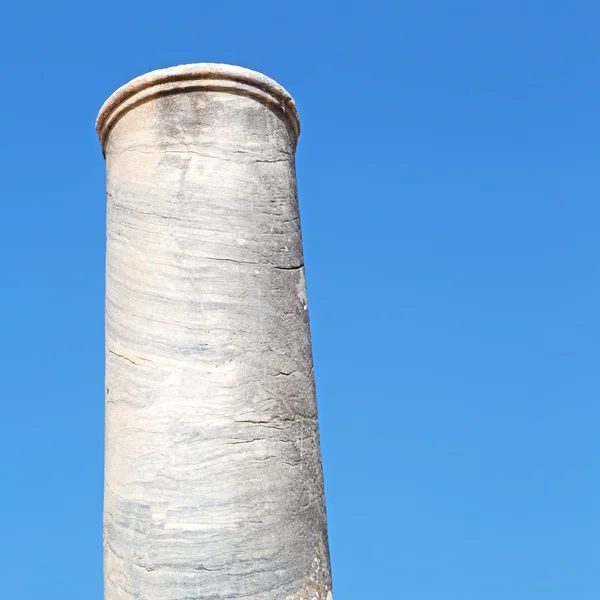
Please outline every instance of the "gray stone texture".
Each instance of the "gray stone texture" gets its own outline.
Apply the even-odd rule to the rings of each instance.
[[[295,170],[295,148],[300,127],[293,101],[284,89],[263,75],[235,66],[196,64],[157,71],[133,80],[110,97],[99,114],[97,127],[107,164],[106,356],[106,443],[104,531],[106,600],[326,600],[332,598],[323,485]]]

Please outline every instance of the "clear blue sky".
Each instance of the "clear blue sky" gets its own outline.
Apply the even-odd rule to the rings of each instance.
[[[0,512],[3,522],[0,550],[3,599],[102,600],[102,589],[104,193],[104,163],[93,127],[97,111],[109,94],[133,77],[155,68],[200,61],[234,63],[264,72],[284,85],[297,100],[303,127],[297,157],[336,600],[597,600],[600,596],[600,50],[598,2],[541,0],[223,2],[41,2],[4,2],[0,17],[1,324]]]

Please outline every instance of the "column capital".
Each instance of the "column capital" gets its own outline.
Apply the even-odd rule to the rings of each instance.
[[[272,108],[286,121],[293,135],[294,148],[296,147],[300,130],[299,116],[292,96],[281,86],[270,78],[258,72],[241,67],[223,64],[209,63],[195,63],[197,64],[182,65],[153,71],[135,78],[118,89],[106,100],[97,117],[96,128],[104,154],[108,136],[112,128],[121,116],[133,108],[147,101],[159,96],[200,90],[221,91],[250,96]]]

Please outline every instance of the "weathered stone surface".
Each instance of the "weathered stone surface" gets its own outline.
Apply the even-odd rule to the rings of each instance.
[[[98,130],[107,162],[106,361],[105,594],[106,600],[252,600],[324,600],[332,598],[324,497],[296,183],[294,154],[299,128],[293,99],[278,84],[258,73],[224,65],[198,64],[152,72],[131,82],[113,94],[99,113]]]

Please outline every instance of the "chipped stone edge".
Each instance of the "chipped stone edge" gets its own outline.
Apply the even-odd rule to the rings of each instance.
[[[237,66],[213,63],[197,63],[156,70],[135,78],[115,91],[105,102],[99,112],[96,122],[96,129],[104,155],[106,143],[111,130],[119,119],[127,112],[136,106],[161,95],[199,90],[225,91],[251,96],[275,109],[284,119],[291,129],[293,136],[293,145],[295,150],[300,132],[300,121],[294,100],[286,90],[272,79],[258,72]]]

